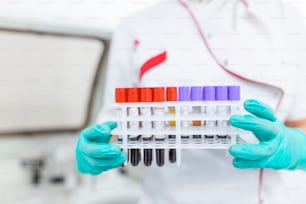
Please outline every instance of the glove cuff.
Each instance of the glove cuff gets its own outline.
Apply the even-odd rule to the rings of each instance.
[[[297,138],[300,144],[296,146],[296,149],[298,153],[298,159],[296,164],[293,168],[289,168],[290,170],[297,169],[306,170],[306,134],[303,130],[299,129],[295,130],[300,132],[301,133],[297,135],[300,136]]]

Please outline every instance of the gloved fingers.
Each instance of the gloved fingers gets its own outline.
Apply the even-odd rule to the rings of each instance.
[[[107,121],[102,124],[104,124],[110,127],[111,131],[112,130],[117,127],[117,122],[111,121]]]
[[[81,173],[86,174],[97,175],[103,172],[104,171],[108,170],[107,169],[101,168],[93,167],[89,165],[85,165],[87,166],[78,166],[78,171]]]
[[[81,132],[81,136],[90,141],[98,142],[103,143],[109,143],[111,136],[111,130],[115,128],[118,125],[114,122],[105,122],[105,123],[94,125],[89,127],[85,129]]]
[[[79,145],[80,145],[80,148],[85,155],[92,158],[107,158],[116,157],[121,154],[121,150],[117,145],[111,144],[98,143],[88,142],[81,141]]]
[[[106,170],[103,168],[95,167],[89,164],[85,157],[80,155],[76,158],[77,168],[77,170],[81,173],[88,174],[88,173],[93,175],[97,175]]]
[[[250,115],[233,115],[230,119],[230,121],[231,125],[245,130],[248,130],[254,133],[257,138],[261,141],[267,141],[272,139],[278,135],[280,130],[278,125],[275,123],[265,119],[260,118],[256,116]]]
[[[263,118],[269,120],[273,122],[277,120],[277,119],[272,108],[268,105],[260,101],[253,99],[249,99],[251,100],[246,100],[244,103],[244,108],[249,112],[261,118]]]
[[[258,168],[264,168],[266,167],[266,163],[265,160],[256,160],[256,161],[244,159],[235,158],[233,161],[233,166],[240,169]]]
[[[231,146],[230,150],[229,150],[231,155],[239,159],[243,159],[252,160],[254,161],[267,158],[271,156],[276,150],[276,149],[272,143],[266,143],[264,144],[238,144]]]
[[[107,158],[98,159],[100,158],[94,158],[86,157],[86,159],[91,166],[94,166],[99,168],[110,169],[118,167],[122,165],[126,160],[126,154],[122,151],[117,157]]]

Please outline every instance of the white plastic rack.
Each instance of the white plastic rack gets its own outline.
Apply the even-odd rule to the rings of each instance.
[[[153,151],[158,149],[169,150],[175,150],[175,162],[179,167],[181,164],[181,149],[227,149],[232,145],[240,142],[241,135],[250,133],[234,127],[229,124],[229,119],[231,115],[241,113],[241,105],[240,101],[189,101],[187,102],[137,103],[116,103],[114,107],[117,113],[116,118],[119,126],[111,132],[119,137],[116,143],[126,152],[130,152],[130,150],[138,150],[139,154],[139,159],[144,158],[144,150],[152,149]],[[141,115],[141,108],[149,109],[149,114]],[[161,123],[165,126],[162,129],[155,127],[155,122]],[[200,107],[200,113],[193,113],[193,107]],[[200,121],[201,126],[193,126],[193,121]],[[162,110],[159,115],[154,115],[154,109]],[[142,127],[143,123],[151,124],[150,127]],[[163,157],[165,161],[168,156],[166,153]],[[134,110],[134,114],[130,115],[130,110]],[[175,112],[169,112],[169,109],[175,110]],[[129,158],[128,162],[131,162],[131,158]],[[164,164],[158,164],[159,167]]]

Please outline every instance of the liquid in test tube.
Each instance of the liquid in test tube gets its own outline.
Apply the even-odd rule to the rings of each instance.
[[[203,94],[202,87],[198,86],[193,86],[195,87],[191,87],[191,101],[202,101],[203,99]],[[201,113],[201,106],[192,106],[192,114],[196,115],[195,116],[195,117],[200,115]],[[202,124],[201,120],[193,120],[192,123],[192,127],[196,130],[198,128],[200,128]],[[198,135],[193,135],[193,140],[194,138],[196,143],[201,142],[201,136],[200,134]]]
[[[216,100],[219,101],[227,101],[228,99],[228,87],[226,86],[217,86],[216,89]],[[220,116],[225,116],[230,114],[230,107],[227,105],[218,105],[217,108],[217,114]],[[229,121],[227,120],[219,120],[218,119],[217,124],[218,129],[226,129],[229,125]],[[217,138],[221,140],[222,143],[226,143],[227,141],[228,135],[217,135]]]
[[[137,88],[128,88],[127,95],[127,101],[130,103],[138,103],[139,101],[139,89]],[[141,159],[141,156],[140,149],[130,149],[130,153],[129,155],[131,164],[136,167],[139,163]],[[132,106],[128,107],[128,117],[136,117],[139,115],[139,111],[138,107],[130,105]],[[129,120],[128,125],[129,130],[133,130],[138,131],[139,129],[139,121],[130,121]],[[135,134],[131,134],[130,136],[129,134],[129,140],[132,141],[137,141],[140,139],[139,135]]]
[[[153,102],[165,102],[165,88],[163,87],[159,87],[157,88],[153,88]],[[156,164],[159,166],[163,166],[165,162],[165,150],[163,149],[156,149]],[[154,107],[153,108],[153,115],[156,116],[160,116],[161,118],[165,115],[165,111],[164,107],[160,106],[161,107],[158,106]],[[156,130],[160,130],[161,131],[165,129],[165,122],[163,121],[155,121],[153,122],[153,126]],[[156,135],[155,136],[155,140],[158,141],[164,141],[166,136],[162,134],[158,134]]]
[[[152,102],[152,89],[150,88],[141,88],[140,91],[140,102],[145,103]],[[143,152],[143,161],[145,166],[151,166],[152,162],[153,154],[152,149],[144,149]],[[152,113],[151,107],[147,106],[143,107],[140,107],[140,113],[142,116],[149,117],[153,114]],[[142,130],[145,130],[149,132],[151,129],[152,131],[152,121],[150,121],[147,119],[141,122],[141,126]],[[151,134],[146,134],[148,135],[142,135],[143,140],[144,142],[149,141],[151,141],[153,137]]]
[[[204,87],[203,88],[203,97],[204,101],[215,101],[215,87],[213,86],[206,86]],[[206,107],[205,105],[204,114],[208,117],[212,117],[216,115],[216,108],[215,106],[207,105]],[[216,120],[205,120],[205,127],[207,130],[211,130],[215,129],[216,125]],[[207,134],[206,136],[205,134],[205,138],[208,143],[214,143],[214,135]]]
[[[188,87],[179,87],[179,101],[182,102],[190,101],[190,88]],[[188,130],[191,126],[188,120],[182,120],[181,122],[181,126],[183,130]],[[181,109],[181,114],[182,116],[186,116],[189,115],[189,110],[188,106],[182,106]],[[181,135],[182,141],[182,142],[187,143],[188,143],[190,135]]]
[[[177,87],[167,87],[166,91],[167,99],[168,102],[176,102],[177,100]],[[169,152],[169,160],[171,163],[175,163],[176,161],[176,150],[174,149],[170,149]],[[175,106],[169,106],[168,109],[168,114],[171,115],[175,115],[176,113],[176,111]],[[168,121],[168,126],[171,127],[175,127],[176,125],[176,121],[172,120]],[[174,135],[169,135],[169,139],[176,139],[176,136]]]

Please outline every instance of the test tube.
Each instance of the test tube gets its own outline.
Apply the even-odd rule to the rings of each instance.
[[[203,99],[203,94],[202,87],[198,86],[193,86],[195,87],[191,87],[191,101],[202,101]],[[193,113],[195,117],[200,115],[201,113],[201,106],[192,106],[192,115]],[[195,130],[200,127],[201,127],[202,123],[201,120],[193,120],[192,123],[192,125]],[[196,143],[201,142],[201,135],[193,135],[193,140],[194,138]]]
[[[127,95],[126,88],[116,88],[115,91],[115,102],[118,103],[126,103],[127,101]],[[121,107],[117,107],[116,109],[116,113],[117,117],[121,117],[125,116],[126,112],[126,109],[122,109]],[[121,132],[123,129],[123,122],[121,121],[119,121],[117,125],[118,125],[117,127]],[[124,135],[118,135],[118,142],[122,142],[123,136]],[[124,167],[124,164],[123,165]]]
[[[179,87],[179,101],[186,102],[186,101],[190,101],[190,91],[189,87]],[[189,110],[188,106],[183,105],[182,107],[181,105],[181,115],[183,116],[187,116],[189,114]],[[182,129],[188,130],[186,129],[190,128],[190,124],[188,120],[181,120],[181,125]],[[189,135],[181,135],[182,141],[182,142],[187,143],[188,143],[189,137]]]
[[[203,88],[203,100],[206,101],[215,101],[215,87],[213,86],[206,86],[204,87]],[[214,116],[216,113],[216,108],[215,106],[207,105],[204,110],[204,114],[209,117]],[[209,130],[209,129],[211,130],[215,128],[216,126],[216,120],[205,120],[204,123],[206,129]],[[210,134],[206,134],[205,137],[205,138],[208,143],[212,143],[214,142],[214,138],[215,136]]]
[[[140,102],[152,102],[152,89],[150,88],[141,88],[140,91]],[[143,161],[145,166],[151,166],[152,162],[153,155],[152,153],[152,149],[144,149],[143,152]],[[140,113],[142,116],[149,117],[153,114],[152,113],[151,107],[146,106],[144,107],[140,107]],[[152,122],[148,120],[148,118],[145,119],[145,120],[141,122],[141,126],[142,130],[151,130],[152,128]],[[149,141],[151,141],[153,136],[149,134],[145,135],[142,135],[142,137],[144,142]]]
[[[127,95],[126,88],[116,88],[115,91],[115,102],[118,103],[126,103],[127,101]],[[116,109],[116,113],[117,117],[122,117],[126,114],[126,110],[122,109],[122,107],[117,107]],[[123,122],[121,121],[119,121],[117,125],[118,125],[118,129],[122,130],[123,126]],[[118,135],[118,140],[122,140],[122,135]]]
[[[239,103],[236,102],[240,101],[240,87],[238,86],[228,86],[228,100],[233,102],[230,107],[230,113],[232,114],[230,115],[239,113]],[[232,140],[235,139],[237,140],[235,141],[231,141],[234,142],[239,143],[240,141],[239,134],[234,137],[231,137]]]
[[[219,101],[227,101],[228,99],[228,87],[226,86],[217,86],[216,89],[216,100]],[[218,105],[217,108],[217,114],[220,116],[225,116],[230,114],[230,107],[227,105]],[[218,129],[223,129],[227,128],[229,124],[228,120],[219,120],[218,119],[217,124]],[[217,137],[222,143],[226,143],[226,142],[228,135],[217,135]]]
[[[165,100],[165,88],[163,87],[159,87],[157,88],[153,88],[153,102],[164,102]],[[159,166],[163,166],[165,162],[165,150],[163,149],[156,149],[156,164]],[[162,117],[165,115],[165,111],[164,107],[158,106],[154,107],[153,108],[153,115]],[[165,122],[163,121],[155,121],[153,122],[153,126],[156,130],[160,130],[161,131],[165,129]],[[164,141],[165,139],[165,135],[161,134],[156,134],[155,136],[155,140],[158,141]]]
[[[128,88],[127,95],[127,101],[131,103],[135,103],[139,102],[139,89],[137,88]],[[130,153],[129,155],[131,164],[136,167],[139,163],[141,159],[140,149],[130,149]],[[139,110],[137,106],[129,106],[127,112],[128,110],[128,116],[131,117],[137,117],[139,114]],[[128,125],[129,130],[135,130],[135,131],[139,130],[139,121],[130,121],[129,120]],[[130,134],[129,136],[129,140],[132,141],[138,141],[140,137],[136,134]]]
[[[177,101],[177,87],[167,87],[166,92],[167,97],[167,101],[172,102],[173,102]],[[174,149],[170,149],[169,152],[169,160],[171,163],[175,163],[176,161],[176,150]],[[176,114],[176,110],[175,106],[169,106],[168,109],[168,114],[170,115],[174,115]],[[176,121],[172,120],[168,121],[168,126],[171,127],[175,127],[176,125]],[[176,135],[168,135],[169,139],[176,139]]]
[[[240,101],[240,86],[228,86],[228,100],[231,101]],[[232,104],[231,107],[230,113],[233,114],[239,113],[239,104]]]

